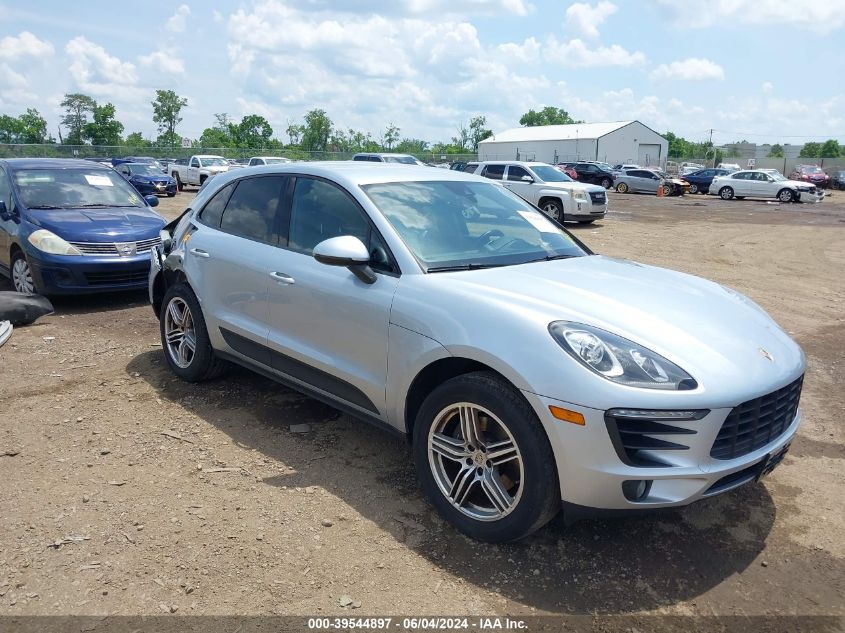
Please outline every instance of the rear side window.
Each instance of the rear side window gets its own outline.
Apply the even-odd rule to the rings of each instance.
[[[490,179],[497,180],[502,180],[504,175],[505,167],[504,165],[486,165],[481,174],[481,175]]]
[[[468,163],[463,169],[464,172],[469,173],[474,173],[479,165],[476,163]]]
[[[239,181],[224,210],[220,226],[221,230],[234,235],[269,244],[277,244],[278,236],[275,228],[277,211],[284,182],[284,177],[269,177],[249,178]]]
[[[199,220],[206,225],[215,228],[220,228],[223,212],[227,202],[234,188],[234,182],[223,188],[215,194],[202,210],[199,215]]]

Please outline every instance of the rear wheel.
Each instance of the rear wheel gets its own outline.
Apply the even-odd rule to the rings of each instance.
[[[36,286],[31,269],[24,253],[17,249],[13,254],[11,260],[11,278],[13,286],[16,291],[21,293],[30,294],[39,292]]]
[[[562,207],[560,201],[553,199],[546,199],[541,204],[542,211],[561,224],[564,220],[564,216]]]
[[[603,188],[608,189],[612,186],[612,182],[611,179],[607,178],[603,178],[600,183]]]
[[[490,542],[512,541],[526,536],[546,524],[559,511],[560,499],[554,456],[545,432],[531,407],[513,387],[496,375],[488,372],[475,372],[451,379],[437,387],[424,401],[417,417],[413,433],[414,458],[421,485],[439,512],[459,530],[473,538]]]
[[[626,193],[630,190],[629,189],[628,185],[626,183],[622,182],[622,183],[617,184],[616,189],[617,192],[622,193]]]
[[[699,193],[699,189],[697,185],[691,182],[690,186],[689,191],[691,194],[695,194]]]
[[[734,196],[734,190],[730,187],[723,187],[719,192],[719,196],[724,200],[731,200]]]
[[[794,192],[791,190],[786,188],[781,190],[778,194],[778,200],[784,203],[793,202],[794,200]]]
[[[162,346],[169,366],[176,375],[189,382],[198,382],[215,378],[223,372],[225,365],[215,357],[199,302],[189,286],[181,282],[170,287],[164,295],[160,316],[160,330]]]

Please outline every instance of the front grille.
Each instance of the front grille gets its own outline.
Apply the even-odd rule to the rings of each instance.
[[[100,285],[113,285],[136,284],[148,281],[149,270],[133,270],[131,271],[115,271],[91,273],[85,273],[85,277],[89,285],[95,286]]]
[[[84,255],[95,256],[110,256],[119,257],[120,255],[116,243],[106,242],[69,242],[75,247]],[[157,245],[161,243],[161,239],[158,237],[151,239],[136,241],[136,253],[140,254],[149,252],[153,245]]]
[[[591,192],[590,195],[593,204],[604,204],[606,201],[606,192]]]
[[[761,397],[750,400],[734,408],[726,418],[710,451],[711,457],[722,460],[728,460],[745,455],[761,448],[780,437],[789,426],[797,414],[803,379],[802,376],[789,385]]]
[[[661,411],[647,412],[653,414],[653,419],[641,416],[625,415],[626,410],[612,409],[605,413],[605,420],[612,443],[621,461],[627,465],[645,467],[663,467],[672,465],[660,460],[654,451],[689,451],[689,446],[684,443],[684,436],[697,434],[696,430],[673,425],[674,420],[660,418]],[[676,420],[681,421],[698,420],[708,414],[708,410],[689,411],[689,416]],[[663,439],[671,435],[673,440]]]

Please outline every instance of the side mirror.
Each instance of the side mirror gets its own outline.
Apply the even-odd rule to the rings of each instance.
[[[156,207],[159,205],[159,201],[157,197],[154,195],[149,195],[144,197],[144,199],[150,207]]]
[[[346,267],[362,281],[369,284],[374,283],[377,278],[369,266],[370,256],[365,245],[356,237],[347,235],[332,238],[322,241],[315,246],[313,252],[314,259],[323,264]]]
[[[529,175],[525,175],[521,177],[521,181],[529,183],[531,183],[535,182],[533,178]]]

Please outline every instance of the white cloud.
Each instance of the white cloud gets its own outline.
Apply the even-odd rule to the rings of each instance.
[[[41,40],[29,31],[22,31],[17,37],[13,36],[8,36],[0,39],[0,59],[7,62],[26,57],[32,57],[38,59],[45,59],[51,57],[54,53],[54,46],[49,42]]]
[[[567,8],[565,16],[565,26],[569,29],[573,30],[580,35],[586,37],[595,38],[599,36],[598,28],[608,17],[617,11],[616,5],[606,0],[603,0],[594,7],[586,3],[574,3]]]
[[[183,75],[185,72],[184,61],[173,53],[161,50],[157,50],[147,55],[138,56],[138,61],[141,66],[147,68],[151,68],[161,73],[173,75]]]
[[[65,51],[71,62],[68,69],[72,78],[81,91],[96,97],[113,97],[117,94],[125,98],[137,93],[138,78],[134,64],[122,61],[118,58],[107,53],[105,49],[81,36],[77,36],[65,46]]]
[[[173,33],[181,33],[185,31],[187,20],[191,13],[190,7],[185,4],[181,4],[176,10],[176,11],[167,21],[165,25],[165,29]]]
[[[652,0],[664,10],[674,14],[675,22],[679,25],[696,28],[727,24],[764,25],[784,24],[792,28],[800,28],[827,34],[845,25],[845,0],[825,0],[821,2],[817,0],[685,0],[681,3],[676,0]]]
[[[658,80],[666,79],[669,80],[723,80],[725,76],[723,68],[714,62],[706,59],[693,57],[657,66],[650,75],[651,79]]]
[[[773,83],[767,81],[763,83],[761,87],[764,94],[770,94],[773,90]]]
[[[547,60],[571,67],[608,67],[612,66],[627,67],[641,65],[646,62],[646,56],[641,52],[637,51],[633,53],[616,44],[591,48],[580,39],[574,39],[563,42],[558,42],[555,37],[550,36],[544,51]]]

